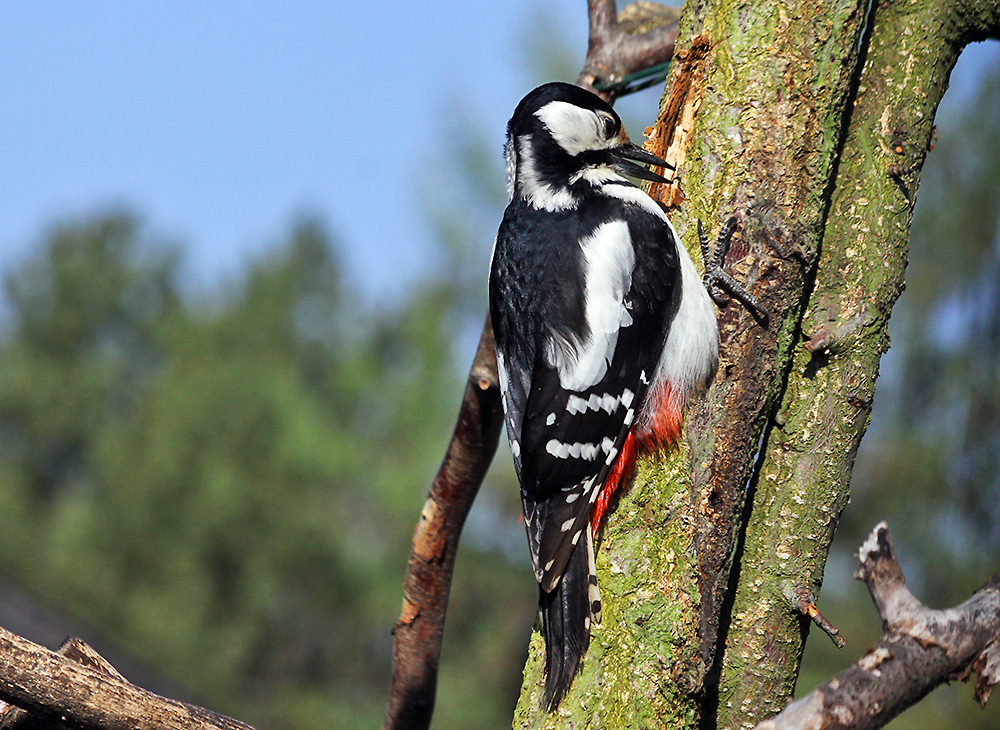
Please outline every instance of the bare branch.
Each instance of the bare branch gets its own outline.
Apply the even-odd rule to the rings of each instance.
[[[853,730],[868,730],[881,727],[944,681],[965,675],[970,668],[980,673],[975,695],[983,705],[1000,674],[1000,571],[969,599],[955,608],[940,610],[928,609],[909,592],[894,552],[885,522],[876,527],[859,551],[860,567],[857,576],[866,582],[883,622],[886,636],[854,665],[806,696],[794,702],[775,717],[758,725],[756,730],[805,730],[822,727],[849,727]]]
[[[69,637],[56,649],[55,653],[123,681],[127,681],[115,668],[95,650],[83,641],[75,637]],[[6,730],[31,724],[35,717],[30,713],[12,704],[0,702],[0,730]]]
[[[420,516],[413,537],[404,584],[403,608],[394,629],[393,669],[388,703],[383,729],[428,728],[433,711],[443,630],[455,557],[462,528],[467,515],[497,448],[502,419],[494,340],[488,315],[469,375],[454,433]]]
[[[199,707],[164,698],[131,684],[122,678],[96,652],[79,650],[82,642],[64,648],[65,657],[0,628],[0,699],[34,714],[64,721],[71,725],[104,730],[151,730],[162,729],[185,730],[253,730],[249,725]]]

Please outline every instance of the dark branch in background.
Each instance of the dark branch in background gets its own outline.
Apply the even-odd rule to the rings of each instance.
[[[854,730],[870,730],[881,727],[940,684],[951,679],[967,677],[971,669],[980,675],[975,691],[977,699],[984,706],[1000,675],[1000,571],[962,605],[946,610],[930,610],[909,593],[884,522],[877,526],[859,550],[860,568],[856,576],[866,582],[883,624],[884,638],[854,665],[806,696],[794,702],[775,717],[758,725],[756,730],[801,730],[848,727]]]
[[[161,697],[129,683],[102,657],[81,641],[72,639],[54,652],[0,628],[0,699],[17,707],[0,709],[0,727],[38,727],[38,722],[48,718],[54,727],[64,722],[67,726],[107,730],[253,730],[251,726],[202,708]]]
[[[429,727],[433,712],[443,630],[457,546],[464,521],[494,455],[502,423],[493,334],[488,316],[468,378],[455,430],[422,511],[413,538],[404,585],[403,608],[394,629],[393,669],[383,730],[421,730]],[[612,101],[622,90],[597,91],[595,85],[613,84],[648,67],[671,59],[677,34],[677,10],[662,8],[651,3],[635,3],[622,10],[621,23],[613,0],[589,0],[590,34],[588,52],[578,83]],[[648,24],[665,22],[672,25],[648,30]],[[631,36],[627,31],[641,31]]]
[[[589,32],[587,56],[576,84],[596,92],[611,103],[625,91],[629,77],[642,71],[665,64],[672,58],[678,33],[677,20],[680,14],[680,8],[668,8],[649,2],[632,3],[618,13],[615,0],[588,0]]]

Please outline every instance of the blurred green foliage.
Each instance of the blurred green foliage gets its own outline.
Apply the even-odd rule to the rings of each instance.
[[[852,555],[878,520],[887,519],[910,589],[931,607],[944,608],[962,602],[1000,567],[1000,301],[1000,66],[993,66],[969,104],[957,107],[946,97],[938,117],[938,139],[924,169],[911,235],[907,287],[891,317],[892,349],[883,360],[871,428],[862,445],[853,475],[851,504],[845,511],[834,545],[819,606],[850,642],[840,653],[816,630],[808,642],[798,692],[803,693],[854,661],[881,636],[880,622],[862,583],[847,581],[857,565]],[[990,730],[1000,727],[1000,706],[995,697],[983,712],[974,701],[971,684],[955,683],[940,688],[887,726],[895,730],[921,730],[943,727]]]
[[[285,243],[209,300],[191,301],[179,294],[178,259],[169,248],[149,239],[133,216],[112,214],[55,228],[30,260],[5,278],[8,314],[0,344],[0,569],[47,599],[69,609],[211,707],[270,728],[375,727],[381,722],[390,661],[390,628],[399,610],[401,578],[415,518],[451,431],[464,377],[454,352],[464,278],[444,275],[419,287],[397,308],[362,310],[322,227],[312,220],[297,224]],[[510,721],[533,610],[533,584],[527,570],[496,537],[521,536],[514,504],[488,497],[481,509],[493,509],[463,549],[448,628],[449,651],[442,679],[440,727],[497,727]],[[504,492],[517,493],[503,472]]]

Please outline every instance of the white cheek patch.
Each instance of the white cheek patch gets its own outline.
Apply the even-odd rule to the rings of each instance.
[[[574,156],[584,151],[609,147],[615,140],[610,140],[605,137],[603,131],[603,120],[594,112],[563,101],[551,101],[534,113],[543,123],[557,144],[569,154]]]

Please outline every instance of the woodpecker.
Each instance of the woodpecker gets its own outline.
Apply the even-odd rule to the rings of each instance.
[[[494,245],[490,269],[489,295],[506,429],[518,479],[531,560],[539,589],[539,608],[546,655],[545,704],[554,711],[575,676],[601,610],[594,560],[594,538],[612,496],[629,474],[639,449],[653,449],[678,439],[684,402],[713,379],[718,364],[718,333],[714,307],[690,257],[660,206],[625,176],[669,182],[636,162],[667,168],[666,162],[631,143],[616,112],[598,96],[570,84],[548,83],[530,92],[517,106],[508,124],[505,150],[508,202]]]

